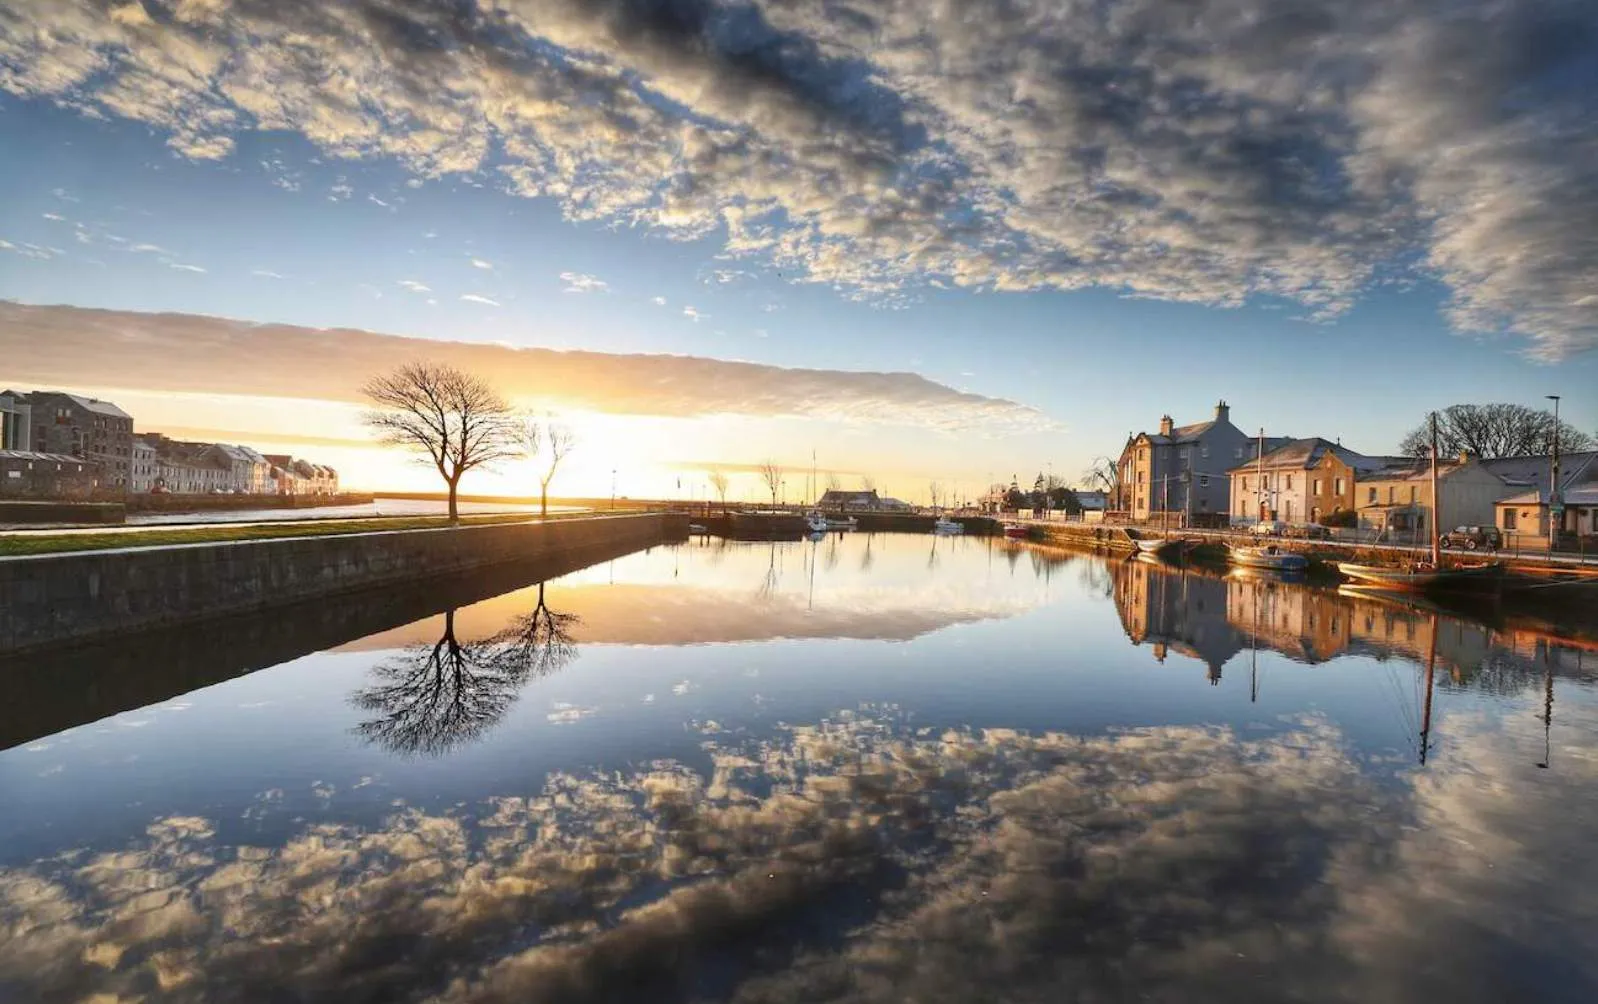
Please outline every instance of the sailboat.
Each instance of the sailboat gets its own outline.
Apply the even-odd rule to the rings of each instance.
[[[1502,582],[1503,565],[1499,562],[1443,564],[1438,530],[1442,523],[1438,477],[1437,418],[1435,412],[1431,416],[1431,483],[1432,509],[1430,522],[1431,542],[1429,562],[1415,562],[1400,566],[1382,566],[1340,561],[1335,566],[1340,573],[1360,584],[1395,590],[1496,589]]]

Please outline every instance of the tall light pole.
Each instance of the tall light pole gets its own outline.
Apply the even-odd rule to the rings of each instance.
[[[1549,506],[1549,550],[1553,551],[1557,545],[1560,525],[1563,518],[1563,505],[1560,493],[1560,469],[1559,440],[1560,430],[1559,409],[1560,395],[1545,395],[1554,402],[1554,419]]]
[[[615,468],[612,471],[611,499],[610,506],[611,510],[614,510],[616,505],[616,480],[617,472]]]

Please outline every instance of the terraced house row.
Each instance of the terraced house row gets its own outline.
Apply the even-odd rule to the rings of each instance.
[[[111,402],[61,391],[6,392],[0,392],[0,496],[62,498],[156,493],[278,495],[337,494],[339,477],[333,468],[289,456],[265,454],[244,445],[176,440],[156,432],[135,432],[133,417]]]
[[[1394,538],[1428,535],[1439,500],[1446,530],[1456,526],[1493,526],[1524,539],[1549,536],[1555,518],[1561,535],[1583,537],[1598,535],[1598,452],[1572,453],[1560,457],[1557,505],[1551,505],[1554,485],[1552,456],[1482,458],[1469,453],[1439,459],[1434,500],[1430,459],[1362,453],[1322,437],[1249,436],[1231,422],[1229,406],[1222,400],[1209,421],[1180,426],[1164,415],[1156,431],[1129,435],[1118,462],[1117,514],[1138,522],[1164,519],[1188,525],[1243,526],[1267,519],[1293,525],[1318,524],[1358,528]]]

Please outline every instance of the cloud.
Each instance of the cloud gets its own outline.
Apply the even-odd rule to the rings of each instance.
[[[399,280],[397,284],[410,291],[416,293],[431,292],[430,287],[418,281],[408,280]]]
[[[709,316],[691,305],[685,305],[682,310],[682,315],[696,322],[704,318]]]
[[[130,999],[154,984],[177,989],[176,1000],[424,999],[442,1004],[685,998],[712,963],[719,997],[733,1002],[1057,1000],[1063,987],[1082,1000],[1495,1000],[1530,984],[1575,1000],[1596,975],[1581,923],[1592,915],[1595,866],[1583,843],[1596,761],[1579,745],[1561,771],[1527,775],[1512,743],[1463,727],[1469,769],[1390,775],[1349,752],[1337,731],[1313,720],[1249,740],[1223,728],[1147,727],[1104,736],[924,727],[911,717],[846,711],[822,722],[781,726],[755,739],[700,726],[698,767],[667,759],[603,772],[550,772],[541,788],[430,812],[400,804],[376,825],[354,825],[337,797],[317,821],[290,820],[271,794],[251,809],[286,817],[236,836],[202,816],[153,817],[142,834],[107,845],[0,870],[0,911],[13,935],[0,944],[0,979],[28,1000]]]
[[[492,263],[485,260],[473,257],[469,260],[472,267],[485,270],[493,270],[494,266]]]
[[[180,314],[152,314],[55,306],[36,306],[0,301],[0,328],[34,348],[7,360],[8,379],[45,386],[68,385],[278,396],[362,403],[359,387],[367,377],[410,359],[440,359],[490,376],[506,394],[565,408],[613,413],[686,417],[726,414],[820,417],[838,421],[897,424],[941,429],[995,432],[1048,430],[1056,424],[1035,409],[1006,400],[957,391],[914,374],[799,369],[676,355],[631,355],[432,341],[347,329],[326,330]]]
[[[56,222],[65,222],[65,217],[59,214],[49,212],[42,214],[44,219]]]
[[[481,304],[493,307],[500,307],[500,303],[487,297],[476,294],[464,294],[459,297],[463,301]]]
[[[287,277],[275,271],[264,269],[252,269],[250,274],[253,276],[280,280]]]
[[[608,284],[594,276],[582,273],[568,272],[561,272],[560,279],[567,284],[563,291],[570,293],[604,292],[608,290]]]
[[[133,253],[151,253],[162,254],[169,253],[165,249],[157,245],[148,243],[140,243],[130,246],[127,250]]]
[[[48,260],[55,257],[56,252],[52,249],[25,242],[13,242],[0,238],[0,251],[5,251],[36,260]]]
[[[103,16],[97,0],[28,3],[0,22],[0,90],[153,125],[185,157],[223,157],[241,130],[295,130],[331,157],[397,159],[418,178],[497,176],[511,192],[556,200],[569,218],[648,226],[682,239],[724,234],[726,253],[769,262],[787,276],[888,298],[925,282],[997,290],[1104,288],[1130,295],[1234,307],[1259,294],[1295,299],[1313,316],[1335,316],[1393,277],[1435,276],[1451,289],[1450,319],[1461,329],[1517,332],[1550,359],[1598,345],[1597,262],[1585,243],[1598,225],[1598,124],[1589,107],[1598,5],[1477,0],[1302,0],[1285,8],[1276,0],[1133,0],[1032,5],[975,0],[947,13],[900,0],[858,0],[843,13],[833,0],[788,0],[735,7],[692,0],[645,4],[588,0],[512,0],[483,9],[439,4],[180,3],[181,17]]]
[[[386,208],[390,208],[390,203],[386,202],[375,195],[369,193],[368,197],[368,201],[381,207]]]
[[[667,299],[663,296],[655,296],[650,299],[652,303],[658,306],[667,306]]]
[[[203,267],[195,265],[176,262],[173,261],[163,262],[170,268],[181,271],[185,271],[195,273],[205,273],[207,270]]]

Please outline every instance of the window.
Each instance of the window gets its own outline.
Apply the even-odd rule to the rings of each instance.
[[[1269,490],[1270,486],[1270,475],[1261,475],[1261,482],[1260,486],[1262,490]]]
[[[1290,492],[1293,488],[1293,475],[1289,474],[1286,477],[1285,489]]]
[[[1209,458],[1209,449],[1207,445],[1201,445],[1200,450],[1200,454],[1201,458]]]
[[[1241,479],[1241,490],[1245,492],[1249,490],[1249,480],[1246,476]]]
[[[1388,486],[1388,495],[1387,500],[1389,504],[1395,503],[1397,498],[1397,490],[1396,486]]]
[[[1345,479],[1340,477],[1334,480],[1334,493],[1339,496],[1343,496],[1345,489]]]
[[[1311,493],[1318,496],[1322,493],[1322,479],[1317,478],[1312,479],[1311,488]]]
[[[1236,459],[1242,459],[1244,455],[1244,447],[1240,446],[1235,448],[1234,454]]]
[[[1209,487],[1209,478],[1207,474],[1199,474],[1199,483],[1200,487]]]
[[[1368,490],[1368,503],[1373,504],[1377,502],[1378,493],[1376,487],[1370,487]]]
[[[1409,503],[1413,504],[1417,502],[1418,496],[1418,491],[1416,486],[1410,486],[1409,491]]]
[[[1179,458],[1186,463],[1190,458],[1190,449],[1184,448],[1179,451]]]
[[[1505,530],[1516,530],[1516,523],[1517,511],[1513,509],[1505,509],[1503,524]]]

